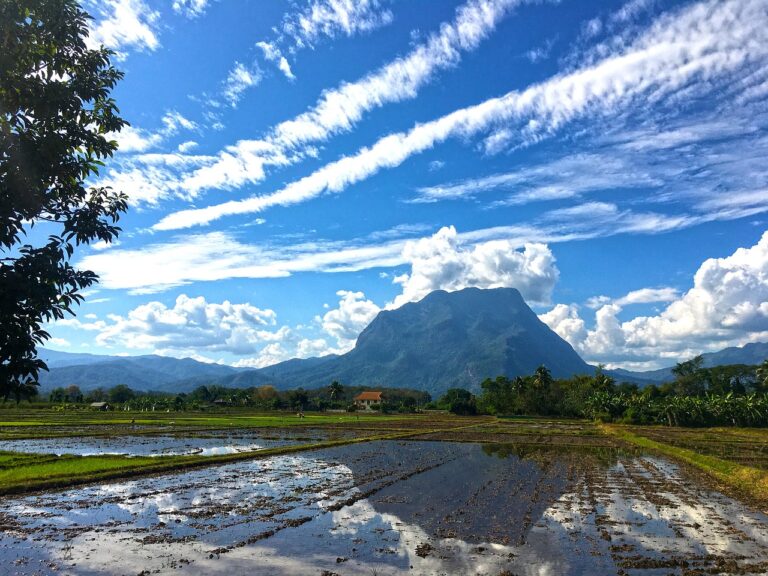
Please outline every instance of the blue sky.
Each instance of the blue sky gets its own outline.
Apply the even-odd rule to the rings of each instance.
[[[379,310],[416,301],[434,289],[517,287],[541,318],[591,362],[640,369],[671,364],[697,353],[768,338],[768,163],[768,8],[764,0],[586,2],[582,1],[270,0],[108,0],[85,4],[94,16],[90,40],[113,48],[126,77],[113,94],[131,127],[115,136],[122,147],[94,182],[127,192],[131,206],[118,243],[82,248],[74,260],[102,277],[75,317],[52,325],[52,349],[117,354],[157,353],[244,366],[262,366],[286,359],[346,351]]]

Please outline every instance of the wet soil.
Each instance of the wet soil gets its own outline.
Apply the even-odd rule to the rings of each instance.
[[[225,465],[194,471],[25,497],[0,499],[0,571],[4,574],[357,574],[669,574],[768,574],[768,517],[697,482],[667,460],[625,452],[613,446],[568,447],[555,450],[544,443],[490,444],[420,441],[381,441]]]
[[[734,462],[768,471],[768,435],[762,430],[726,429],[701,429],[657,427],[630,427],[631,431],[650,439]]]
[[[333,430],[309,428],[291,429],[284,428],[235,432],[229,431],[211,431],[195,434],[134,435],[101,437],[58,437],[34,439],[0,440],[0,450],[24,453],[35,453],[60,455],[67,454],[84,456],[93,455],[159,456],[182,455],[192,455],[209,456],[247,452],[269,448],[336,439],[357,437],[356,431]]]

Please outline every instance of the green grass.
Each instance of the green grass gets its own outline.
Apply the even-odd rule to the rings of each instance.
[[[192,425],[196,426],[223,427],[240,426],[245,427],[296,426],[305,426],[315,424],[330,424],[356,422],[377,422],[397,420],[406,417],[401,415],[387,415],[346,413],[307,415],[303,418],[299,418],[292,414],[223,414],[212,415],[183,413],[166,413],[158,414],[122,412],[116,413],[73,412],[66,413],[50,411],[42,413],[39,411],[29,414],[30,418],[19,419],[19,414],[9,411],[0,411],[0,427],[55,426],[108,425],[130,425],[133,419],[135,425],[151,425],[175,423],[180,426]]]
[[[635,446],[657,452],[690,465],[702,471],[718,482],[733,489],[740,495],[744,495],[763,504],[768,503],[768,472],[763,470],[729,461],[709,455],[699,453],[689,449],[671,445],[641,436],[624,427],[613,425],[600,425],[601,430]]]
[[[108,412],[104,413],[82,410],[67,412],[39,410],[0,410],[0,440],[40,438],[156,434],[203,432],[214,430],[238,430],[264,428],[335,427],[352,425],[363,427],[369,425],[373,428],[388,427],[397,422],[408,422],[425,418],[419,415],[393,415],[340,413],[306,414],[304,418],[298,418],[295,413],[255,413],[245,410],[235,410],[231,412],[211,414],[182,412],[176,413]]]

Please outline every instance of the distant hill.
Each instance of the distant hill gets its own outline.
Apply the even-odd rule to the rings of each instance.
[[[281,385],[314,387],[326,385],[334,379],[349,385],[405,387],[439,394],[452,387],[462,387],[479,392],[482,379],[503,374],[510,376],[530,374],[541,364],[546,365],[556,377],[590,372],[594,370],[582,360],[570,345],[545,325],[527,305],[518,291],[511,288],[485,290],[469,288],[455,292],[435,291],[417,303],[410,303],[394,310],[382,311],[360,335],[353,350],[342,356],[278,364],[260,371],[280,375]]]
[[[731,347],[712,353],[702,354],[704,367],[711,367],[736,364],[755,365],[760,364],[768,358],[768,343],[758,342],[756,343],[749,343],[741,347]],[[623,370],[613,370],[612,374],[620,381],[624,376],[628,380],[633,381],[637,380],[657,383],[670,381],[674,378],[671,367],[651,371],[638,372]],[[684,357],[681,361],[690,359]]]
[[[56,351],[44,348],[38,349],[38,356],[45,361],[49,368],[59,368],[69,366],[93,364],[105,362],[122,358],[115,356],[97,355],[85,353],[73,353]]]
[[[223,365],[203,363],[189,358],[180,359],[153,355],[121,357],[117,356],[100,356],[88,354],[73,354],[42,349],[39,354],[49,365],[50,372],[40,372],[40,383],[44,391],[62,386],[77,385],[83,390],[90,390],[100,387],[108,388],[120,384],[125,384],[136,390],[191,390],[199,380],[205,383],[215,382],[226,376],[235,375],[242,370]]]

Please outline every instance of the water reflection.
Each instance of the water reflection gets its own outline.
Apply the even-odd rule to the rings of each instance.
[[[621,569],[633,574],[680,573],[683,562],[702,571],[729,562],[768,563],[768,518],[724,496],[694,487],[667,461],[612,452],[560,452],[528,448],[430,442],[378,442],[234,464],[185,473],[2,501],[0,516],[0,566],[12,566],[10,574],[139,574],[142,570],[190,574],[320,574],[322,570],[338,574],[611,574]]]
[[[327,431],[316,429],[289,430],[276,434],[258,430],[248,433],[209,433],[197,436],[178,436],[170,435],[148,436],[144,435],[105,437],[67,437],[0,441],[0,450],[27,453],[40,453],[60,455],[68,454],[84,456],[100,455],[153,456],[182,455],[199,455],[206,456],[236,453],[327,439],[328,435]]]

